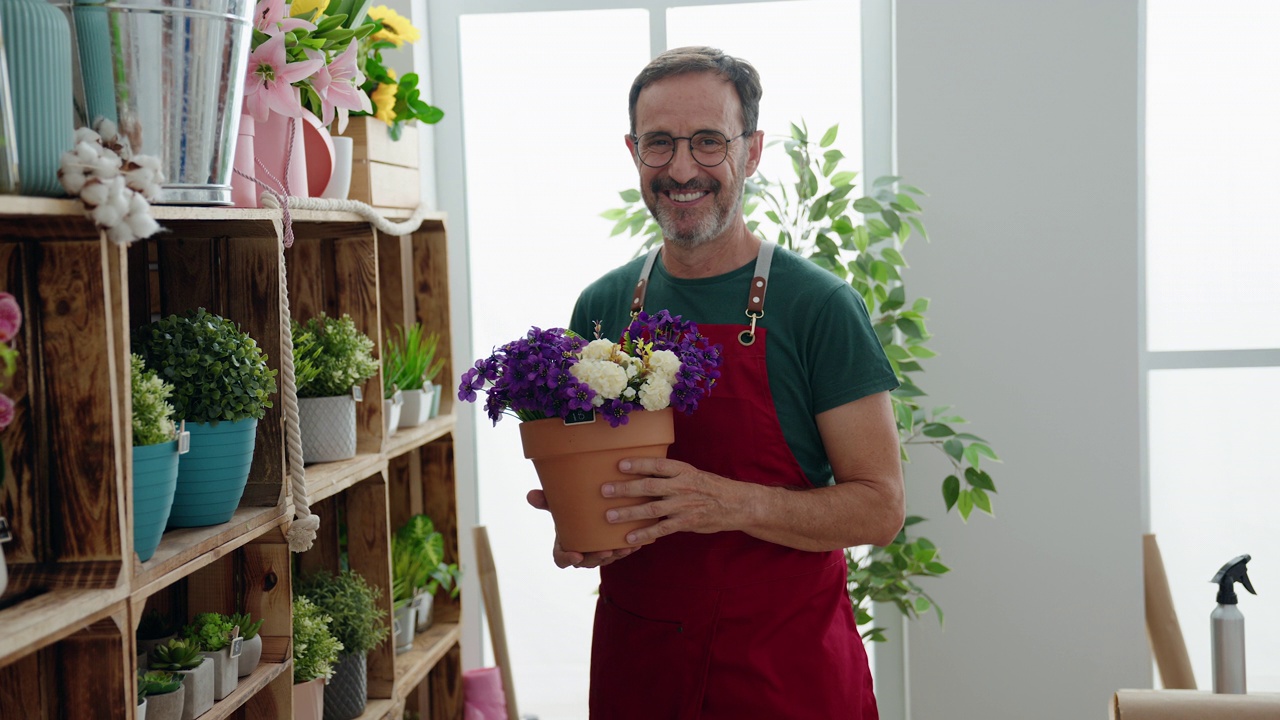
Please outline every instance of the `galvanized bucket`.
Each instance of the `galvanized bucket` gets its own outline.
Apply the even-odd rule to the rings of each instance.
[[[135,152],[160,157],[166,178],[159,204],[230,205],[232,165],[242,103],[254,4],[247,0],[73,0],[72,10],[88,119],[93,122],[100,117],[115,121]]]

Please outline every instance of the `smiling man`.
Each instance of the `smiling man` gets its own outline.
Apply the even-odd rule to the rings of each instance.
[[[637,77],[630,91],[631,132],[625,137],[646,203],[664,233],[661,248],[596,280],[578,299],[570,327],[588,337],[599,320],[606,337],[617,338],[639,308],[681,315],[723,348],[721,378],[693,416],[676,415],[676,439],[667,459],[632,458],[619,467],[636,479],[604,485],[604,495],[646,498],[643,504],[608,512],[608,521],[659,520],[627,536],[628,547],[584,555],[553,548],[558,566],[602,568],[593,642],[590,703],[592,718],[652,720],[658,718],[877,718],[870,674],[846,589],[845,547],[891,542],[904,520],[902,477],[889,393],[898,384],[872,329],[864,304],[848,285],[803,258],[751,234],[740,209],[745,182],[759,164],[764,135],[756,128],[761,90],[758,74],[748,63],[707,47],[672,49],[653,60]],[[542,491],[532,491],[528,501],[545,509]]]

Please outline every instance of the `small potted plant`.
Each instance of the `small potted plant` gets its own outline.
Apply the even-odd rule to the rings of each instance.
[[[169,401],[174,387],[143,366],[141,356],[130,354],[132,402],[134,549],[143,563],[149,560],[158,546],[168,521],[176,489],[179,458],[177,431],[172,418],[174,410]]]
[[[167,671],[153,670],[138,674],[139,720],[144,720],[143,712],[145,707],[145,718],[152,720],[181,720],[185,692],[181,675]]]
[[[197,644],[181,639],[173,639],[166,644],[155,647],[152,651],[149,665],[152,670],[168,671],[181,676],[184,690],[181,720],[192,720],[208,711],[214,705],[214,661],[210,658],[202,655]]]
[[[417,609],[422,603],[420,592],[429,580],[431,567],[416,543],[398,535],[392,538],[392,570],[393,626],[396,654],[402,653],[412,649],[417,623]]]
[[[173,406],[191,434],[189,452],[180,457],[176,494],[168,525],[172,527],[199,527],[224,523],[232,518],[246,485],[256,440],[256,426],[271,405],[270,395],[276,391],[275,370],[268,368],[265,355],[254,339],[239,329],[234,322],[200,308],[183,316],[173,315],[137,329],[132,348],[143,358],[145,365],[174,386]]]
[[[400,427],[414,427],[420,425],[430,417],[435,387],[429,381],[436,376],[444,365],[444,358],[437,359],[438,337],[435,333],[424,333],[421,323],[414,323],[407,328],[397,325],[386,345],[387,375],[390,382],[400,389],[404,396],[404,405],[401,411]]]
[[[334,678],[325,689],[325,720],[350,720],[363,714],[367,702],[367,653],[381,644],[389,634],[385,612],[379,602],[382,596],[381,589],[371,585],[357,573],[349,570],[335,575],[323,572],[303,579],[299,585],[298,594],[309,599],[332,619],[331,630],[344,649],[334,669]]]
[[[378,364],[373,355],[374,342],[358,329],[349,314],[336,319],[322,313],[304,323],[293,322],[292,329],[295,348],[302,347],[302,353],[295,353],[295,372],[299,402],[299,421],[305,463],[333,461],[354,457],[356,453],[356,402],[363,394],[355,392],[356,387],[378,373]]]
[[[202,654],[214,661],[214,686],[215,700],[222,700],[232,693],[238,684],[238,666],[242,642],[237,642],[239,630],[229,617],[219,613],[209,612],[198,614],[190,625],[183,630],[187,642],[197,644]]]
[[[412,586],[413,602],[416,612],[416,631],[420,633],[428,629],[431,624],[435,592],[441,586],[455,598],[460,590],[457,583],[460,575],[456,564],[444,564],[444,536],[435,530],[433,522],[427,515],[419,514],[411,517],[407,523],[398,530],[393,541],[393,570],[397,544],[403,546],[402,552],[411,553],[419,558],[420,572],[411,572],[406,568],[406,575],[412,574]]]
[[[156,646],[165,644],[176,637],[179,626],[167,616],[153,608],[145,611],[142,616],[136,634],[137,646],[140,657],[139,668],[147,668],[147,658]]]
[[[394,382],[386,381],[384,387],[384,429],[386,437],[393,436],[398,428],[404,403],[403,394]]]
[[[293,720],[321,720],[324,714],[324,686],[332,675],[343,646],[333,635],[330,629],[331,618],[306,597],[298,596],[293,599],[293,633],[292,638],[294,683],[293,687],[294,709]]]
[[[262,639],[259,632],[264,620],[260,619],[254,621],[249,613],[236,613],[229,618],[231,623],[238,628],[242,643],[241,653],[238,659],[238,677],[242,678],[251,674],[260,664],[262,649]]]

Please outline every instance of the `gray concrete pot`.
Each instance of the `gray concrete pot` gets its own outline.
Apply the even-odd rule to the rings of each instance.
[[[179,720],[182,716],[185,694],[185,687],[180,686],[177,690],[171,693],[147,696],[147,717],[151,720]]]
[[[177,671],[183,678],[184,697],[181,720],[193,720],[208,711],[214,705],[214,661],[207,656],[199,667],[191,670]]]
[[[251,674],[258,666],[261,660],[262,646],[262,639],[261,635],[255,635],[252,639],[244,640],[241,653],[238,659],[238,677],[242,678]]]
[[[411,601],[394,610],[393,627],[396,655],[412,650],[415,635],[416,619],[416,607]]]
[[[213,661],[214,699],[218,701],[224,699],[234,691],[238,684],[239,657],[231,657],[231,648],[228,647],[218,651],[207,651],[200,654]]]
[[[354,720],[362,715],[367,705],[367,658],[365,653],[340,654],[339,659],[334,668],[334,674],[324,689],[324,703],[323,714],[324,720]]]

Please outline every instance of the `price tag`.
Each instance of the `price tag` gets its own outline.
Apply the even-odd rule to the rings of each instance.
[[[237,658],[242,654],[243,638],[239,637],[233,637],[230,647],[231,650],[230,655],[231,658]]]
[[[0,543],[8,542],[13,538],[6,518],[0,516]]]
[[[185,420],[183,420],[179,428],[177,440],[178,440],[178,450],[179,454],[187,454],[190,450],[190,433],[185,430]]]
[[[596,415],[594,411],[584,410],[576,410],[570,412],[564,419],[564,425],[590,424],[596,421]]]
[[[356,402],[363,402],[363,397],[362,388],[359,386],[352,386],[352,396]]]

